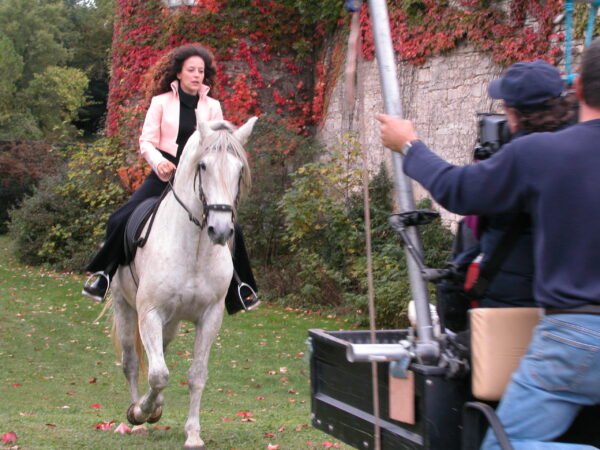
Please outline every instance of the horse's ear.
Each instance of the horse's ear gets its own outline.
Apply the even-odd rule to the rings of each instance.
[[[200,133],[201,141],[203,141],[214,132],[209,123],[209,122],[202,121],[198,121],[197,126],[199,133]]]
[[[243,145],[247,142],[249,137],[252,132],[255,123],[258,119],[258,117],[252,117],[243,125],[236,130],[233,134],[236,139]]]

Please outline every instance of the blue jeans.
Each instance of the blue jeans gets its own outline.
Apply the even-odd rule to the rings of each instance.
[[[565,433],[583,406],[600,403],[600,315],[576,314],[557,314],[543,317],[536,329],[531,343],[517,370],[513,375],[511,380],[496,411],[515,450],[524,449],[530,450],[541,449],[594,449],[591,446],[549,442]],[[500,448],[492,432],[488,431],[481,448],[486,450]]]

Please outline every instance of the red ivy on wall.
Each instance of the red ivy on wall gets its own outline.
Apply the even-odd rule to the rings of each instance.
[[[422,64],[428,57],[450,51],[461,42],[468,42],[483,51],[491,52],[496,63],[505,66],[521,60],[545,59],[553,64],[561,53],[560,43],[562,35],[553,33],[554,26],[553,19],[563,10],[562,0],[511,0],[508,14],[492,3],[479,0],[459,0],[456,6],[450,7],[447,2],[435,0],[411,1],[412,10],[406,11],[399,6],[399,2],[390,2],[389,12],[392,37],[395,49],[402,59],[416,65]],[[363,56],[370,60],[374,55],[374,45],[367,5],[364,3],[360,12],[363,43]]]
[[[167,7],[159,0],[116,0],[117,15],[112,50],[112,75],[108,108],[107,129],[109,135],[123,137],[134,149],[146,106],[141,100],[143,91],[143,76],[162,54],[172,48],[186,42],[199,42],[213,50],[218,60],[218,81],[210,93],[221,101],[227,119],[239,123],[252,115],[270,112],[284,117],[289,128],[300,134],[309,134],[311,126],[318,124],[322,119],[333,84],[328,78],[338,74],[340,70],[333,70],[323,61],[312,61],[311,57],[322,43],[325,34],[321,25],[308,30],[301,26],[300,12],[280,0],[256,0],[240,3],[223,0],[202,0],[197,6]],[[469,42],[481,50],[490,52],[497,64],[506,65],[518,60],[541,58],[554,63],[560,52],[560,35],[553,35],[553,19],[562,9],[562,0],[511,0],[508,12],[501,11],[495,3],[481,0],[459,0],[452,6],[438,0],[388,1],[394,48],[402,59],[414,64],[422,64],[428,57],[452,50],[461,42]],[[366,2],[360,11],[364,57],[372,58],[374,54],[373,39]],[[340,26],[347,26],[347,17],[341,10]]]
[[[301,40],[313,48],[322,39],[322,33],[300,29],[297,10],[276,1],[254,0],[244,7],[234,7],[226,0],[201,1],[195,6],[183,6],[175,9],[167,7],[158,0],[116,0],[117,15],[112,50],[112,75],[108,108],[107,129],[109,136],[118,136],[134,147],[147,105],[143,101],[143,76],[165,51],[187,42],[199,42],[212,50],[216,56],[218,68],[218,79],[210,94],[221,101],[226,119],[238,124],[250,117],[265,112],[275,112],[278,106],[271,101],[274,92],[282,91],[289,103],[278,112],[286,117],[289,126],[301,134],[308,134],[310,127],[316,123],[312,108],[312,62],[309,57],[300,55],[294,48],[295,43]],[[269,18],[265,20],[267,10]]]

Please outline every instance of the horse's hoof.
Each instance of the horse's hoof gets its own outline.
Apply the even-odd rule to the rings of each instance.
[[[201,446],[184,446],[183,448],[186,450],[206,450],[206,447],[203,445],[199,445]]]
[[[151,414],[147,420],[147,423],[154,423],[158,422],[161,418],[162,414],[162,406],[158,406],[155,411]]]
[[[140,421],[135,418],[134,409],[136,405],[134,404],[136,403],[132,403],[129,407],[127,411],[127,418],[129,422],[133,425],[141,425],[145,423],[144,421]]]

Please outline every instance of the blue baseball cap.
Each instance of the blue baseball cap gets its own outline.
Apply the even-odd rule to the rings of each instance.
[[[566,86],[559,72],[555,67],[543,60],[538,60],[531,62],[521,62],[513,64],[500,79],[494,80],[489,84],[488,93],[491,98],[504,100],[505,104],[510,107],[528,106],[540,104],[550,99],[560,96],[563,92]]]

